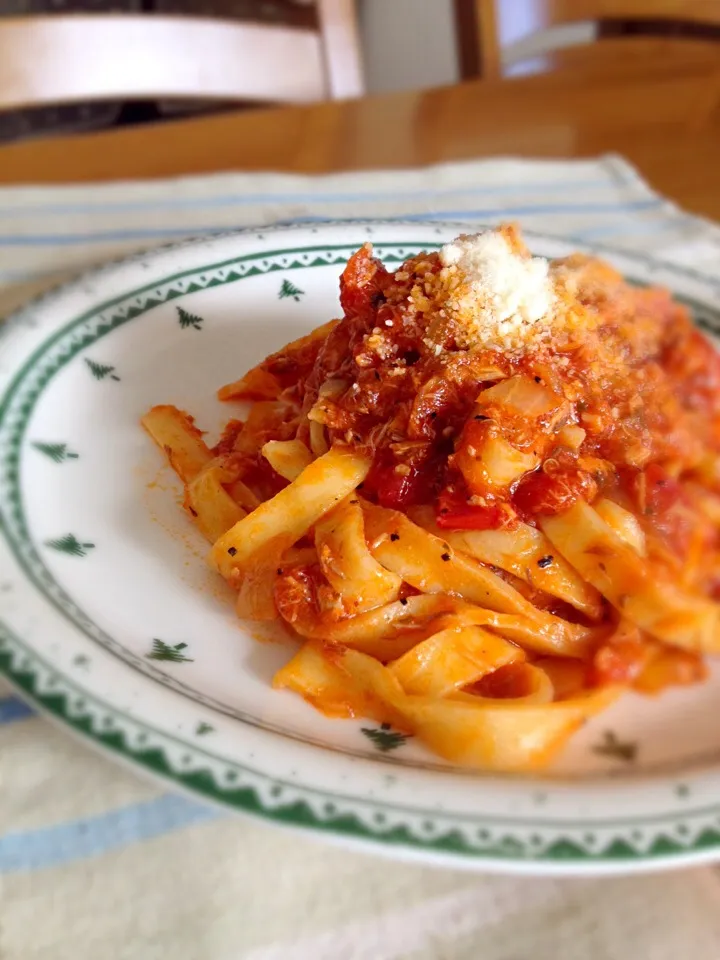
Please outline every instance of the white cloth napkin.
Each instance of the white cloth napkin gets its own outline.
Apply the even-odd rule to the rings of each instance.
[[[386,861],[323,844],[310,837],[225,814],[172,794],[95,754],[37,716],[0,680],[0,960],[407,960],[678,960],[717,960],[720,956],[720,875],[713,867],[647,877],[580,881],[492,877]],[[0,315],[34,293],[100,261],[187,235],[282,220],[370,217],[431,218],[490,223],[509,219],[543,232],[654,252],[662,259],[720,270],[720,228],[683,212],[653,192],[627,163],[614,156],[591,161],[541,162],[501,159],[416,170],[309,177],[243,174],[87,187],[0,189]]]

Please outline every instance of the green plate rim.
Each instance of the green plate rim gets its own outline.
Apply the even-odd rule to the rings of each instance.
[[[571,837],[561,838],[537,852],[528,841],[512,834],[511,829],[496,842],[482,847],[468,843],[460,831],[452,828],[433,838],[419,837],[404,825],[385,828],[380,821],[372,828],[353,813],[329,811],[321,818],[303,798],[284,805],[268,806],[253,787],[221,787],[208,770],[184,773],[173,768],[162,748],[137,746],[116,723],[103,731],[97,728],[89,714],[80,715],[70,707],[70,694],[64,689],[41,690],[39,680],[40,657],[0,619],[0,672],[35,706],[85,738],[161,778],[210,801],[286,825],[332,833],[352,839],[483,860],[537,862],[557,864],[667,860],[720,849],[720,807],[668,814],[666,827],[660,828],[648,848],[640,851],[629,841],[618,837],[604,847],[594,850]],[[240,263],[291,255],[349,250],[353,243],[300,246],[246,255],[176,273],[97,306],[70,321],[44,341],[23,364],[4,393],[0,407],[0,424],[7,413],[13,394],[27,374],[36,366],[44,352],[72,329],[125,301],[180,279],[205,274]],[[43,380],[35,400],[57,371],[95,340],[161,304],[195,290],[169,291],[164,300],[149,296],[143,307],[110,319],[92,340],[82,339]],[[578,239],[576,246],[602,253],[613,254],[712,285],[712,279],[692,270],[648,256]],[[263,273],[341,264],[344,258],[295,261],[253,270],[194,288],[205,289]],[[24,324],[34,304],[40,304],[88,278],[146,255],[137,255],[112,263],[44,295],[9,318],[5,330]],[[669,835],[674,827],[700,813],[716,816],[717,829],[707,826],[690,842]],[[720,332],[720,312],[698,299],[675,295],[695,311],[699,324],[713,332]],[[25,427],[33,406],[28,408],[14,446],[3,458],[4,467],[14,473],[19,506],[21,502],[17,469]],[[414,240],[375,243],[377,248],[410,251],[441,244]],[[110,717],[120,718],[123,712],[78,686],[85,701],[91,701]],[[146,256],[206,242],[210,237],[152,250]],[[528,237],[572,245],[572,239],[527,232]],[[75,687],[73,679],[52,668],[56,675],[55,686]],[[183,747],[200,757],[211,755],[197,744],[182,740]],[[4,513],[0,512],[0,531],[17,556],[8,532]],[[414,221],[408,227],[441,227],[449,225]],[[132,722],[152,734],[158,733],[144,721],[132,718]],[[322,798],[333,796],[308,787],[304,791]],[[401,262],[404,256],[385,253],[386,261]],[[22,651],[20,666],[13,657],[11,648]],[[244,230],[230,235],[245,236],[256,231]],[[70,618],[75,627],[85,632],[82,625]],[[588,830],[588,823],[577,823],[580,829]],[[623,820],[611,821],[620,828]],[[34,585],[43,590],[32,575]],[[399,221],[387,221],[395,227]]]

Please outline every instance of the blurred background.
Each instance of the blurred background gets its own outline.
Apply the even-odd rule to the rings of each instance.
[[[166,243],[243,227],[351,218],[462,220],[471,229],[508,220],[577,248],[599,248],[662,272],[670,265],[709,290],[700,320],[717,328],[720,267],[720,0],[0,0],[0,317],[94,265]],[[720,851],[720,811],[709,809],[713,829],[685,825],[694,794],[675,781],[687,755],[675,752],[662,799],[683,813],[674,833],[659,832],[652,848],[635,829],[607,850],[589,847],[601,868],[648,870],[671,864],[676,851],[697,869],[677,874],[590,881],[505,878],[380,860],[209,809],[203,800],[177,797],[174,783],[147,782],[52,726],[0,679],[0,954],[3,960],[334,960],[345,956],[370,960],[629,960],[719,960],[720,872],[704,863]],[[702,736],[720,750],[718,724],[647,724],[649,750],[695,750]],[[92,696],[95,673],[80,663],[72,683]],[[614,757],[620,776],[638,750]],[[1,617],[14,613],[0,583]],[[533,873],[534,849],[518,868]],[[4,355],[0,380],[12,372]]]
[[[154,17],[210,18],[224,25],[252,24],[318,30],[325,55],[348,58],[356,64],[354,80],[331,92],[332,97],[423,89],[491,75],[515,76],[562,65],[586,65],[584,52],[559,61],[560,52],[583,47],[598,38],[629,36],[636,33],[707,41],[720,39],[715,0],[666,3],[637,2],[625,4],[594,2],[556,3],[545,0],[344,0],[315,3],[311,0],[0,0],[0,25],[22,25],[27,31],[12,41],[0,28],[0,61],[5,53],[6,75],[22,89],[31,71],[38,71],[49,48],[55,56],[67,41],[44,26],[42,37],[36,28],[45,17],[72,14],[133,14]],[[218,99],[202,100],[202,90],[193,90],[192,99],[143,97],[101,98],[88,93],[88,102],[55,103],[45,90],[38,101],[35,80],[32,91],[20,90],[8,106],[0,62],[0,142],[57,133],[70,133],[218,110]],[[126,50],[127,71],[143,71],[136,49]],[[225,109],[257,103],[254,93],[246,100],[224,96]],[[641,11],[642,17],[625,20],[616,13],[624,8]],[[100,81],[81,65],[88,91]],[[91,43],[79,34],[75,42],[86,50]],[[159,39],[164,52],[174,43],[169,33],[167,41]],[[208,54],[202,44],[188,56]],[[299,59],[296,70],[301,77],[303,68]],[[664,16],[652,19],[654,8]],[[602,16],[608,8],[612,17]]]

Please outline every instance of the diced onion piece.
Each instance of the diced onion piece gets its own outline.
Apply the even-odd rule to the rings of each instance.
[[[646,548],[645,535],[636,516],[613,501],[603,497],[594,504],[594,508],[597,513],[613,530],[623,541],[631,547],[641,556],[646,556]]]
[[[321,456],[327,452],[329,448],[324,425],[312,419],[309,423],[309,432],[310,444],[312,451],[315,456]]]
[[[486,366],[473,367],[473,378],[478,382],[491,382],[506,379],[507,373],[496,366],[490,364]]]
[[[463,441],[455,454],[455,461],[472,493],[478,495],[488,492],[505,490],[516,480],[538,465],[540,459],[532,452],[525,453],[518,450],[498,434],[494,425],[488,422],[486,430],[475,431],[476,438],[480,433],[475,446]]]
[[[586,431],[580,426],[573,424],[569,424],[564,427],[558,432],[557,437],[558,443],[574,451],[579,450],[586,437]]]
[[[262,454],[276,473],[285,479],[291,481],[295,479],[313,461],[313,455],[304,443],[300,440],[295,439],[284,441],[268,441],[262,448]]]
[[[546,387],[525,376],[519,375],[504,380],[482,391],[476,401],[480,410],[487,407],[497,405],[508,409],[510,413],[536,419],[553,411],[561,404],[562,398]]]
[[[318,396],[322,398],[337,398],[348,389],[348,382],[340,378],[332,378],[323,382],[318,391]]]

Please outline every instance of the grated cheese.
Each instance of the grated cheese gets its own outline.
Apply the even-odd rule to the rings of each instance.
[[[474,235],[463,235],[441,248],[440,259],[444,269],[441,275],[448,291],[446,306],[459,324],[468,346],[483,346],[505,351],[519,350],[537,341],[547,340],[556,320],[556,295],[547,260],[515,253],[503,231],[490,231]]]

